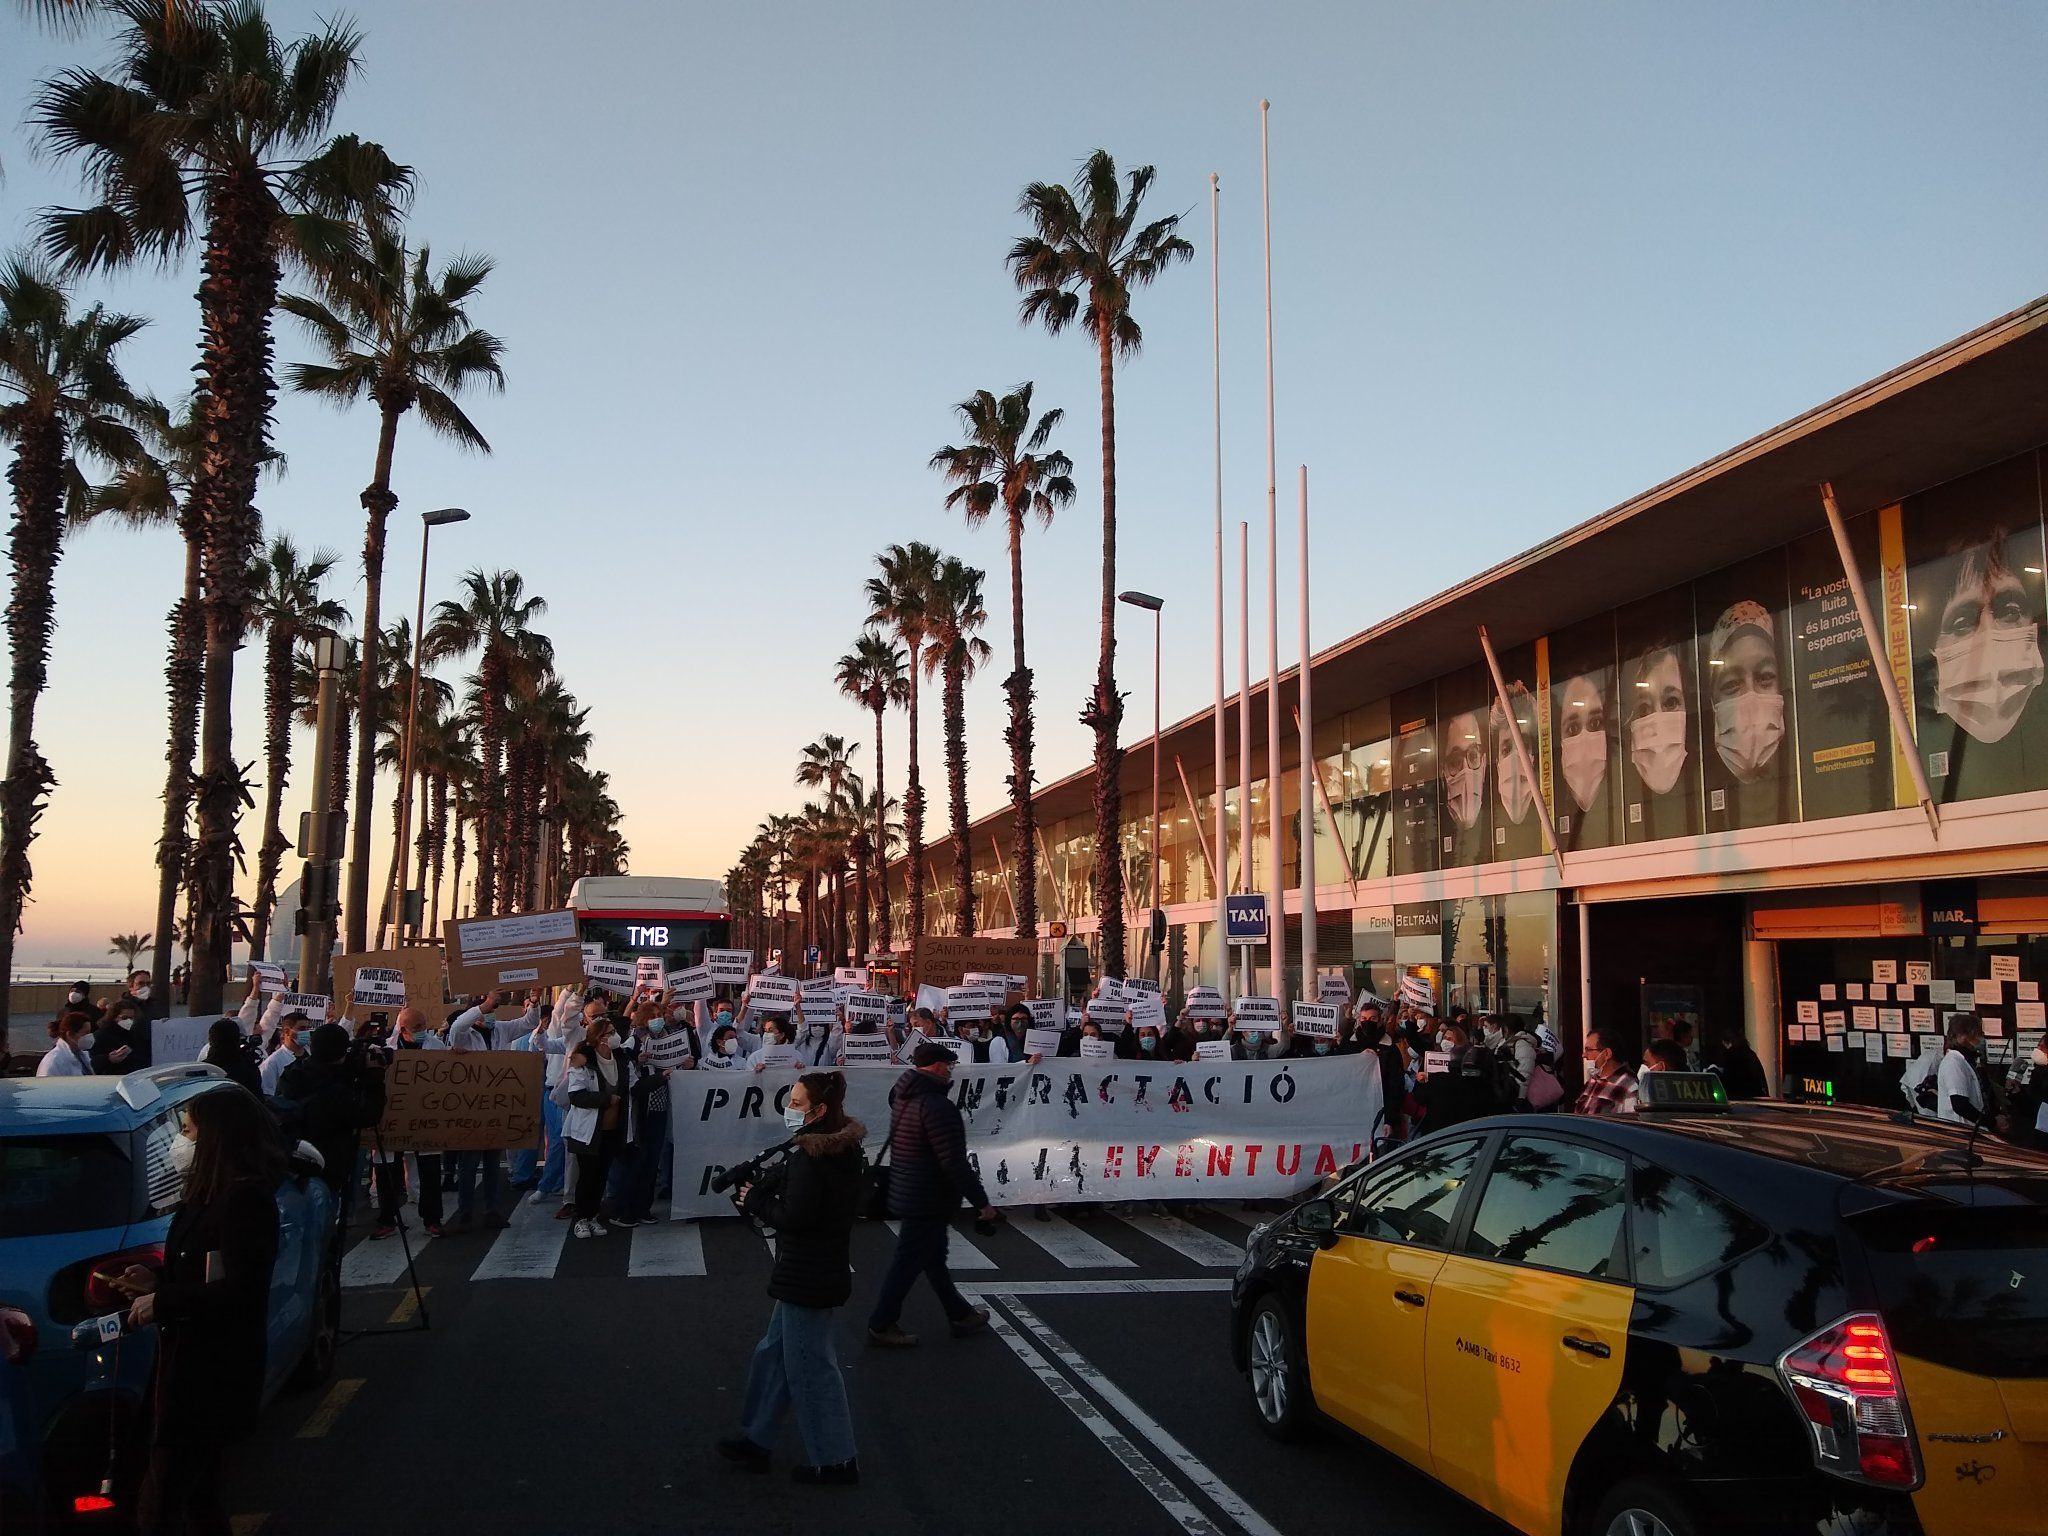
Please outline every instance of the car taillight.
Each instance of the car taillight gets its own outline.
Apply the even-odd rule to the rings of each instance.
[[[11,1365],[25,1364],[34,1354],[38,1339],[34,1322],[26,1313],[14,1308],[0,1308],[0,1355]]]
[[[1785,1352],[1777,1367],[1811,1432],[1816,1463],[1823,1471],[1879,1487],[1909,1490],[1920,1486],[1922,1472],[1895,1358],[1881,1318],[1868,1312],[1844,1317]]]
[[[139,1265],[155,1273],[161,1272],[165,1253],[160,1245],[110,1255],[95,1260],[87,1267],[84,1291],[86,1305],[91,1312],[100,1313],[125,1310],[133,1300],[100,1276],[118,1276],[131,1266]]]

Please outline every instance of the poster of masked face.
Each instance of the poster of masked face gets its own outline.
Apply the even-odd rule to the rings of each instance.
[[[1792,720],[1797,749],[1798,804],[1803,821],[1889,810],[1893,805],[1890,718],[1860,617],[1832,534],[1823,531],[1793,544],[1787,550],[1791,606],[1790,634],[1783,651],[1792,668]],[[1867,514],[1848,522],[1847,529],[1873,615],[1884,614],[1882,567],[1877,514]]]
[[[1394,697],[1393,781],[1394,825],[1392,872],[1396,875],[1432,870],[1438,867],[1438,776],[1434,686],[1428,685]]]
[[[1490,765],[1489,717],[1490,683],[1483,664],[1439,680],[1437,691],[1439,718],[1438,757],[1441,786],[1440,850],[1441,868],[1470,867],[1490,860],[1487,806]]]
[[[1788,707],[1790,675],[1787,657],[1789,622],[1785,552],[1779,549],[1712,574],[1694,583],[1694,609],[1699,626],[1697,663],[1702,690],[1699,715],[1705,829],[1711,831],[1778,824],[1797,820],[1794,726]]]
[[[2048,786],[2048,699],[2044,699],[2042,512],[2038,460],[2030,454],[1910,499],[1903,506],[1916,734],[1932,792],[1942,802],[2009,794]]]
[[[1504,711],[1495,696],[1488,713],[1489,764],[1488,782],[1491,829],[1488,859],[1516,859],[1540,855],[1544,849],[1541,818],[1535,806],[1540,787],[1536,776],[1542,756],[1537,703],[1534,646],[1501,653],[1499,659],[1511,711]],[[1517,752],[1516,737],[1527,751]]]
[[[1619,816],[1620,775],[1617,746],[1615,630],[1612,615],[1604,615],[1548,639],[1552,718],[1550,745],[1553,763],[1553,818],[1560,844],[1567,851],[1611,846],[1622,841]]]
[[[1698,692],[1694,666],[1692,589],[1684,587],[1653,596],[1616,613],[1617,646],[1621,659],[1620,700],[1624,838],[1630,844],[1700,833],[1700,765],[1695,703]]]

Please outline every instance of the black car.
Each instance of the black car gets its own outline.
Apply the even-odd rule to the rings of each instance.
[[[1719,1101],[1718,1090],[1698,1091],[1707,1103],[1616,1117],[1500,1116],[1445,1129],[1363,1167],[1255,1232],[1233,1286],[1232,1346],[1263,1428],[1287,1440],[1324,1417],[1363,1434],[1526,1533],[1673,1536],[1709,1531],[2006,1536],[2048,1532],[2048,1160],[1929,1121],[1872,1110]]]

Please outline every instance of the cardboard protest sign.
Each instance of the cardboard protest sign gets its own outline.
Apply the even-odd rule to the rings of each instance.
[[[1085,1037],[1079,1041],[1079,1051],[1081,1059],[1092,1060],[1115,1059],[1115,1049],[1111,1040]]]
[[[1030,973],[1037,963],[1035,938],[1009,939],[925,937],[920,940],[915,983],[943,988],[963,983],[968,972]],[[912,970],[909,950],[898,951],[899,961],[906,976]]]
[[[848,994],[844,1001],[845,1016],[848,1024],[871,1024],[879,1030],[888,1020],[888,999],[879,995],[863,992]]]
[[[651,1036],[647,1048],[648,1058],[654,1067],[673,1069],[681,1066],[692,1058],[691,1031],[687,1029],[673,1029],[656,1036]]]
[[[1231,1061],[1230,1043],[1226,1040],[1202,1040],[1196,1042],[1194,1059],[1200,1061]]]
[[[1339,1007],[1334,1004],[1297,1002],[1293,1009],[1293,1027],[1295,1033],[1309,1039],[1337,1040],[1339,1032]]]
[[[668,972],[665,981],[670,1000],[687,1002],[710,1001],[716,988],[708,967],[695,966]]]
[[[450,982],[457,993],[480,993],[502,986],[573,984],[583,977],[583,951],[574,911],[564,910],[507,916],[452,920],[446,925]]]
[[[1235,1006],[1235,1027],[1250,1032],[1276,1032],[1279,1024],[1279,1000],[1270,996],[1247,995],[1237,998]]]
[[[393,1012],[399,1004],[409,1003],[425,1010],[437,1019],[445,997],[442,948],[438,943],[336,955],[333,960],[334,1000],[338,1011],[353,1001],[355,977],[364,970],[397,971],[404,976],[404,994],[399,1003],[381,1009]],[[378,1006],[359,1006],[353,1016],[359,1018],[367,1011],[380,1011]]]
[[[791,1044],[765,1044],[752,1059],[750,1064],[759,1066],[765,1069],[779,1067],[792,1067],[801,1064],[796,1050]]]
[[[594,985],[624,995],[632,990],[637,973],[634,963],[627,961],[599,960],[582,961],[585,978]]]
[[[665,965],[662,957],[655,955],[640,955],[636,960],[634,981],[636,986],[640,986],[652,991],[659,991],[665,983]]]
[[[795,979],[781,976],[761,975],[753,979],[748,995],[750,1005],[758,1011],[780,1012],[794,1009],[798,996],[798,987]]]
[[[541,1127],[544,1056],[535,1052],[396,1051],[386,1070],[386,1106],[380,1130],[384,1148],[423,1151],[484,1151],[537,1146]]]
[[[279,996],[282,1013],[303,1012],[309,1022],[318,1023],[327,1020],[330,1000],[325,994],[286,992]]]
[[[1064,1031],[1056,1027],[1033,1027],[1025,1030],[1024,1051],[1027,1056],[1036,1055],[1049,1059],[1057,1056]]]
[[[705,950],[704,963],[714,983],[728,985],[744,985],[753,971],[753,951],[746,949],[714,949]]]
[[[866,1035],[850,1033],[843,1037],[844,1058],[846,1065],[888,1065],[891,1053],[888,1037],[880,1033]]]
[[[1066,1019],[1065,1001],[1059,998],[1041,999],[1025,999],[1025,1006],[1029,1009],[1035,1026],[1059,1029],[1064,1027]]]
[[[406,977],[403,970],[366,966],[357,970],[350,986],[350,1000],[352,1005],[373,1010],[395,1011],[406,1004]]]
[[[259,994],[271,994],[287,990],[288,984],[283,965],[251,960],[248,967],[248,974],[259,978]]]

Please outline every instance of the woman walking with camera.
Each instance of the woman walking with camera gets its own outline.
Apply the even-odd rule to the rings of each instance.
[[[717,1443],[719,1455],[751,1472],[765,1473],[784,1418],[793,1405],[808,1461],[793,1468],[794,1481],[809,1484],[853,1484],[859,1481],[852,1422],[833,1340],[836,1311],[852,1294],[848,1242],[864,1180],[863,1127],[844,1113],[845,1079],[838,1071],[805,1073],[791,1088],[785,1118],[795,1149],[734,1195],[741,1213],[760,1219],[777,1233],[776,1261],[767,1289],[776,1304],[753,1358],[742,1408],[741,1434]]]

